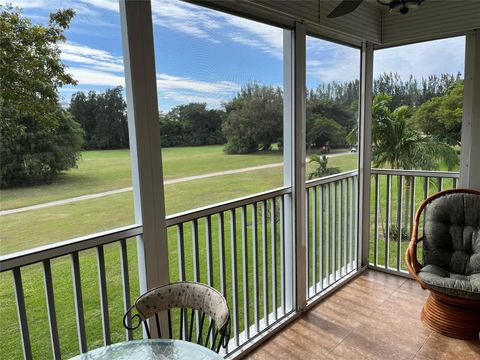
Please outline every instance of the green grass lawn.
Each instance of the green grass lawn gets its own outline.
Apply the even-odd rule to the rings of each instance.
[[[128,192],[75,203],[0,217],[0,252],[3,254],[134,223],[132,193]],[[11,208],[130,186],[130,168],[128,151],[86,152],[79,167],[63,175],[53,184],[36,187],[1,191],[2,209]],[[171,214],[252,194],[282,186],[282,166],[232,175],[228,175],[167,185],[165,191],[167,213]],[[164,149],[164,172],[168,179],[283,161],[279,152],[231,156],[223,154],[219,146]],[[23,281],[34,354],[35,358],[50,358],[51,354],[41,265],[31,265],[22,270]],[[78,354],[70,261],[67,256],[52,261],[60,341],[63,358]],[[89,348],[102,346],[102,337],[96,258],[94,249],[81,252],[82,286]],[[21,358],[22,356],[11,273],[1,273],[0,278],[0,316],[6,325],[2,328],[0,338],[0,358]],[[239,331],[245,328],[243,293],[249,293],[249,324],[253,323],[253,296],[252,225],[254,221],[249,204],[247,211],[248,287],[243,283],[242,231],[240,210],[236,211],[236,237]],[[109,307],[113,341],[122,341],[125,335],[121,322],[123,310],[120,266],[118,244],[112,244],[105,247]],[[274,224],[278,236],[273,240],[276,246],[275,263],[272,254],[271,224],[268,220],[267,238],[269,243],[264,250],[260,236],[258,241],[259,269],[262,267],[265,255],[269,272],[266,279],[260,271],[258,278],[260,290],[267,283],[269,291],[269,311],[273,310],[271,294],[273,288],[277,290],[277,305],[280,305],[280,223]],[[225,216],[225,270],[229,307],[233,309],[232,278],[232,247],[228,212]],[[213,286],[220,288],[221,265],[219,261],[218,215],[212,216],[212,232]],[[199,219],[199,243],[200,281],[208,283],[205,220]],[[170,276],[172,281],[178,280],[178,248],[176,227],[168,230]],[[133,300],[139,295],[135,239],[129,242],[129,261],[131,294]],[[186,224],[184,229],[186,280],[194,280],[191,224]],[[356,169],[357,154],[330,158],[329,165],[344,171]],[[379,235],[378,250],[378,264],[385,264],[385,241]],[[392,178],[392,221],[396,219],[396,180]],[[386,180],[380,180],[381,208],[385,209]],[[394,267],[396,259],[396,246],[390,246],[389,265]],[[423,187],[417,184],[415,205],[423,198]],[[260,318],[263,317],[263,289],[259,295]],[[323,274],[326,274],[325,264],[326,244],[323,243]],[[277,272],[277,282],[273,283],[272,274],[273,266]],[[307,163],[307,174],[312,168]],[[430,191],[435,192],[434,186],[430,186]],[[256,220],[260,226],[259,214]],[[373,257],[373,243],[370,250]],[[402,258],[405,244],[402,244]]]
[[[131,186],[131,171],[129,150],[105,150],[103,151],[87,151],[82,153],[82,157],[77,168],[72,169],[62,174],[53,183],[39,186],[15,188],[0,191],[0,202],[2,210],[20,207],[89,194],[127,187]],[[283,161],[281,152],[275,151],[246,155],[226,155],[222,150],[222,146],[204,146],[200,147],[162,148],[164,179],[170,179],[221,171],[275,163]]]

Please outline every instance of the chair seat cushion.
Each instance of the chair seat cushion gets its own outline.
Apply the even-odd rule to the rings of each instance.
[[[466,276],[467,275],[456,274],[443,269],[438,266],[430,264],[422,268],[419,274],[420,279],[431,288],[441,293],[453,296],[471,299],[480,299],[480,273],[478,273]]]

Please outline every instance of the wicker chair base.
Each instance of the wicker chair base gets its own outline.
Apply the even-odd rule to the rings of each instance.
[[[437,295],[430,294],[423,308],[421,315],[421,319],[426,326],[432,330],[446,336],[464,340],[479,340],[480,326],[480,302],[473,304],[455,304],[448,301],[447,299]]]

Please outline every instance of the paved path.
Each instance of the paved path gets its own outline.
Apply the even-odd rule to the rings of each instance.
[[[28,206],[19,208],[4,210],[0,211],[0,216],[8,215],[18,213],[34,210],[69,204],[81,201],[93,199],[116,194],[132,191],[132,187],[126,187],[124,188],[118,189],[92,194],[75,197],[54,201]],[[211,173],[186,177],[167,180],[163,183],[166,185],[179,183],[202,179],[213,177],[235,174],[283,166],[283,162],[279,163],[275,163],[250,167]],[[326,157],[335,157],[349,154],[348,152],[328,155]]]

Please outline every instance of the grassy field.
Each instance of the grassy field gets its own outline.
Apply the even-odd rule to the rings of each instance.
[[[20,207],[89,194],[127,187],[131,186],[131,178],[130,155],[128,150],[108,150],[104,151],[88,151],[83,153],[78,168],[67,171],[51,184],[29,187],[0,190],[0,204],[2,210]],[[163,169],[165,180],[203,174],[225,170],[229,170],[274,163],[282,161],[282,153],[273,151],[249,155],[227,155],[223,153],[221,146],[206,146],[202,147],[167,148],[162,150],[163,162]]]
[[[43,209],[4,216],[0,217],[2,232],[0,241],[1,253],[7,253],[132,223],[134,219],[132,192],[120,194]],[[2,209],[13,208],[130,186],[130,168],[128,151],[85,152],[79,167],[64,174],[54,183],[42,186],[1,191]],[[271,189],[282,185],[282,167],[166,185],[165,192],[167,212],[170,214]],[[164,172],[167,179],[280,162],[282,158],[280,153],[274,152],[249,155],[226,156],[220,147],[164,149]],[[46,310],[43,286],[43,276],[40,264],[23,268],[22,273],[34,358],[51,358]],[[75,355],[78,351],[76,336],[72,281],[69,257],[52,260],[58,323],[63,357]],[[89,348],[100,347],[102,343],[96,258],[94,250],[80,253],[87,339]],[[21,350],[11,275],[3,272],[0,276],[0,315],[6,324],[0,337],[0,357],[21,358]],[[118,245],[113,244],[105,247],[108,295],[113,342],[124,339],[124,330],[119,320],[123,313]],[[272,225],[269,220],[267,235],[267,248],[259,244],[258,252],[260,269],[266,258],[269,273],[265,279],[261,273],[258,278],[260,289],[267,283],[270,294],[277,289],[277,304],[280,304],[280,253],[279,222],[275,224],[277,238],[271,240]],[[231,309],[233,304],[232,288],[232,250],[230,222],[227,217],[224,231],[226,240],[225,246],[227,297]],[[242,260],[238,255],[237,282],[238,286],[239,328],[241,332],[244,326],[243,305],[243,292],[253,294],[253,280],[244,290]],[[129,261],[131,292],[132,300],[139,296],[135,240],[131,238],[129,242]],[[219,288],[220,271],[217,215],[212,220],[213,245],[212,249],[214,285]],[[169,229],[169,245],[170,271],[172,281],[179,279],[176,229]],[[207,282],[207,261],[205,241],[205,224],[203,220],[199,222],[199,247],[200,281]],[[185,257],[186,279],[193,280],[193,257],[191,228],[188,224],[185,228]],[[338,167],[342,172],[356,167],[356,154],[331,158],[329,165]],[[242,254],[242,240],[241,216],[237,210],[236,253]],[[253,247],[251,232],[253,219],[250,205],[248,209],[247,247],[250,254]],[[253,279],[253,262],[247,264],[249,279]],[[249,323],[253,322],[253,301],[248,304],[250,310]],[[272,282],[272,269],[274,265],[277,270],[277,282]],[[272,259],[272,240],[276,246],[275,265]],[[268,309],[273,310],[272,300],[270,295]],[[259,295],[260,304],[263,304],[263,291]],[[260,317],[263,317],[263,306],[260,306]]]
[[[52,207],[3,216],[0,217],[0,254],[4,254],[113,228],[134,223],[132,191],[119,194]],[[3,208],[32,205],[43,201],[41,199],[57,200],[79,195],[87,194],[94,182],[90,178],[96,174],[100,174],[94,192],[114,189],[130,185],[130,168],[127,151],[106,151],[103,158],[102,152],[95,151],[85,153],[79,168],[65,174],[63,180],[50,185],[36,187],[5,190],[1,191]],[[282,167],[266,169],[190,181],[165,186],[165,196],[167,215],[252,194],[282,186]],[[219,146],[206,147],[202,153],[201,148],[177,148],[178,153],[166,151],[164,164],[166,176],[173,173],[180,177],[278,162],[282,161],[281,155],[275,152],[250,155],[225,155]],[[329,164],[345,171],[355,167],[356,155],[332,157]],[[76,186],[77,178],[87,177],[86,184]],[[76,188],[74,195],[67,191],[71,188]]]
[[[0,217],[2,232],[0,240],[1,254],[133,223],[133,200],[130,192],[80,202]],[[56,183],[36,188],[13,189],[1,192],[2,209],[11,208],[130,186],[130,165],[127,151],[86,152],[79,168],[66,173]],[[170,214],[271,189],[282,185],[282,167],[166,185],[165,190],[167,213]],[[166,149],[164,153],[164,172],[167,179],[278,162],[283,160],[278,152],[236,156],[226,156],[219,147],[194,148]],[[236,210],[236,244],[232,244],[229,214],[225,214],[225,272],[229,307],[233,309],[232,252],[233,245],[237,256],[238,327],[241,332],[245,327],[243,293],[249,294],[249,324],[253,322],[253,297],[252,224],[261,225],[261,217],[253,218],[251,204],[247,209],[247,262],[246,266],[248,285],[243,283],[244,265],[241,214]],[[22,274],[30,328],[31,341],[34,345],[34,358],[51,358],[42,269],[39,264],[22,269]],[[56,305],[62,355],[67,358],[78,353],[70,264],[69,257],[52,260]],[[94,249],[80,253],[83,294],[88,347],[94,348],[102,345],[102,335],[96,259]],[[0,335],[0,358],[22,358],[11,273],[2,273],[0,277],[0,316],[5,324]],[[265,260],[269,273],[265,278],[260,270],[257,278],[261,290],[266,283],[269,293],[268,311],[272,311],[272,291],[277,290],[276,302],[280,304],[280,226],[278,222],[272,225],[267,211],[267,245],[264,249],[259,230],[258,255],[258,268],[261,269]],[[113,341],[122,341],[125,335],[121,322],[123,311],[120,264],[118,244],[105,246],[108,298]],[[212,217],[212,274],[214,287],[220,288],[220,275],[221,271],[217,215]],[[205,220],[198,221],[199,277],[200,282],[208,282]],[[185,266],[187,280],[194,280],[192,232],[190,223],[184,226]],[[139,295],[135,239],[128,240],[131,295],[133,300]],[[175,227],[168,230],[171,281],[179,280],[177,235]],[[330,158],[329,165],[346,171],[356,168],[356,154]],[[383,232],[378,241],[378,264],[385,264],[385,242]],[[396,180],[392,178],[392,221],[396,222]],[[381,208],[385,209],[386,182],[380,179]],[[389,265],[396,266],[396,246],[390,246]],[[416,205],[423,197],[423,187],[416,185]],[[263,315],[264,293],[262,289],[259,295],[260,319]],[[325,264],[326,244],[323,244],[323,274],[326,274]],[[278,281],[273,282],[272,271],[275,267]],[[272,228],[275,228],[277,236],[272,239]],[[276,247],[275,258],[272,252],[274,243]],[[379,221],[385,221],[385,212]],[[371,241],[371,259],[374,247]],[[405,244],[401,244],[402,257]],[[374,222],[372,217],[372,240]],[[435,188],[431,186],[429,191],[434,192]]]

